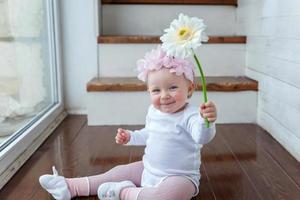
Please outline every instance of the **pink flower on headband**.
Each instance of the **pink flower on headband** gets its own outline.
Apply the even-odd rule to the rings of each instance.
[[[147,79],[148,73],[151,71],[155,71],[164,68],[170,69],[170,72],[175,74],[179,76],[183,74],[189,80],[193,82],[194,72],[194,68],[193,63],[185,59],[177,58],[176,58],[172,56],[168,56],[166,52],[162,50],[161,46],[159,45],[156,49],[152,49],[151,52],[147,52],[144,58],[137,61],[138,78],[139,79],[145,82]]]

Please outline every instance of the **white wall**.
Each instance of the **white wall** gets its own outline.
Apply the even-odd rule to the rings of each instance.
[[[240,34],[247,35],[246,62],[246,75],[259,81],[258,110],[258,115],[257,117],[259,125],[266,129],[277,140],[298,160],[300,160],[300,130],[299,126],[300,120],[300,33],[300,0],[239,0],[238,5],[238,13],[237,13],[239,24],[238,29]]]
[[[69,113],[82,114],[86,114],[86,84],[89,80],[97,75],[97,41],[94,23],[94,0],[63,0],[61,3],[61,18],[62,20],[61,25],[62,29],[63,55],[64,89],[65,102],[66,108]]]

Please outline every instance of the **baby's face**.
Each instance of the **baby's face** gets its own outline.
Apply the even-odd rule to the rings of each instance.
[[[192,90],[193,86],[191,82],[186,79],[183,75],[178,76],[173,73],[170,73],[168,69],[163,68],[163,69],[157,71],[153,71],[148,74],[148,88],[153,106],[162,112],[167,113],[174,113],[180,111],[185,105],[188,98],[189,91]]]

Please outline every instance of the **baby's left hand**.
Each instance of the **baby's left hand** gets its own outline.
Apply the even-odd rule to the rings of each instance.
[[[203,118],[207,118],[209,122],[215,122],[217,118],[217,113],[215,104],[211,101],[209,101],[200,105],[200,113]]]

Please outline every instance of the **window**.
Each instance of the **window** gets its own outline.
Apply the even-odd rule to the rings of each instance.
[[[60,70],[58,24],[57,0],[0,0],[0,176],[1,180],[8,179],[7,169],[12,168],[16,171],[29,156],[34,151],[33,144],[37,147],[47,136],[45,131],[62,112],[63,108],[61,97]],[[20,156],[26,152],[27,157]],[[0,189],[3,184],[0,180]],[[17,163],[15,159],[19,159]]]

